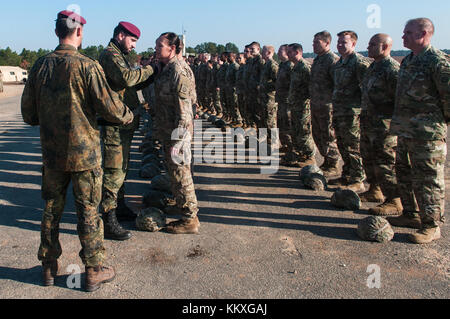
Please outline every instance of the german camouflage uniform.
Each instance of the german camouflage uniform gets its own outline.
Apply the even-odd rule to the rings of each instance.
[[[242,124],[242,119],[238,105],[238,96],[236,91],[237,89],[237,75],[240,65],[236,62],[229,64],[226,75],[227,93],[227,98],[228,98],[227,102],[232,117],[232,121],[237,124]]]
[[[278,104],[277,121],[277,125],[279,129],[280,139],[281,144],[283,148],[287,148],[289,144],[292,148],[293,142],[291,136],[289,132],[292,130],[290,118],[291,118],[291,111],[290,106],[288,102],[289,91],[291,78],[291,74],[294,64],[290,61],[285,61],[280,64],[276,82],[276,101]]]
[[[177,207],[185,220],[197,217],[198,208],[194,185],[190,168],[191,140],[193,136],[187,136],[185,133],[190,131],[193,122],[192,103],[192,85],[191,80],[178,59],[174,56],[155,79],[155,87],[156,101],[160,109],[159,116],[161,127],[160,133],[163,141],[165,152],[165,159],[167,167],[167,172],[170,178],[172,187],[172,191],[175,197]],[[188,161],[175,161],[171,154],[172,147],[179,148],[182,155],[189,159]],[[172,135],[175,129],[180,129],[180,130],[173,140]]]
[[[125,126],[104,126],[102,129],[102,139],[104,146],[103,163],[104,171],[103,192],[101,206],[101,212],[108,212],[116,208],[118,199],[124,199],[124,183],[128,170],[131,146],[134,134],[139,125],[139,118],[137,115],[132,124]],[[148,66],[138,69],[132,69],[115,40],[111,40],[108,46],[100,55],[99,61],[105,72],[108,82],[112,89],[118,93],[122,101],[132,110],[136,110],[141,105],[136,91],[150,85],[154,71],[152,67]]]
[[[293,143],[292,149],[288,151],[295,154],[298,161],[304,161],[313,158],[315,155],[315,147],[311,129],[311,122],[310,99],[309,90],[310,72],[311,66],[303,59],[294,66],[291,75],[291,80],[288,99],[291,111],[290,126],[292,127],[291,136]]]
[[[387,57],[378,62],[373,62],[366,73],[361,86],[362,96],[361,131],[361,153],[367,178],[367,182],[371,185],[379,185],[385,198],[392,199],[398,197],[395,172],[395,154],[397,143],[397,137],[390,134],[389,131],[395,104],[395,92],[398,77],[399,63],[390,57]]]
[[[241,117],[241,122],[244,123],[245,121],[246,108],[245,95],[246,88],[245,81],[245,72],[246,64],[242,64],[237,72],[236,77],[236,91],[238,98],[238,107]]]
[[[207,63],[202,63],[199,67],[197,72],[196,87],[197,85],[198,99],[200,104],[203,108],[210,109],[210,102],[209,95],[207,89],[207,82],[208,72],[209,72]]]
[[[253,57],[248,64],[247,75],[247,106],[251,124],[261,127],[266,126],[262,122],[264,117],[264,113],[260,102],[259,95],[259,88],[261,77],[264,67],[264,61],[260,55],[256,55],[258,56]]]
[[[220,67],[217,72],[216,76],[217,86],[219,89],[220,98],[220,102],[222,107],[222,110],[224,115],[230,115],[230,110],[228,105],[227,104],[228,99],[227,98],[227,90],[226,79],[227,69],[229,64],[225,61]]]
[[[320,153],[329,165],[334,166],[338,163],[340,157],[337,144],[335,133],[333,126],[333,106],[332,102],[333,86],[333,69],[339,58],[338,56],[331,51],[315,58],[311,68],[310,92],[311,96],[312,133],[315,142]]]
[[[217,81],[217,73],[220,67],[219,63],[214,63],[208,73],[207,80],[207,90],[211,100],[212,105],[211,110],[212,111],[217,113],[215,114],[222,114],[223,112],[220,100],[220,91],[216,88],[218,88]]]
[[[101,188],[102,178],[100,137],[96,118],[97,114],[110,122],[122,124],[133,120],[133,114],[121,101],[118,95],[110,89],[101,66],[95,61],[79,53],[76,48],[69,45],[59,45],[53,52],[39,59],[32,68],[23,93],[21,107],[23,120],[28,124],[40,126],[43,163],[42,197],[46,202],[41,225],[41,243],[38,254],[39,261],[50,262],[59,258],[62,252],[59,240],[59,225],[65,204],[67,188],[72,181],[78,219],[77,229],[82,247],[80,256],[86,267],[94,267],[102,264],[105,259],[105,249],[103,245],[103,223],[98,214],[98,207],[101,197]]]
[[[396,164],[398,187],[405,213],[412,213],[417,212],[417,203],[423,228],[432,228],[437,226],[437,222],[444,219],[445,187],[444,171],[447,152],[446,140],[447,136],[447,128],[450,118],[450,56],[430,46],[417,56],[411,53],[402,61],[399,73],[396,95],[395,109],[391,125],[391,133],[398,136],[398,144]]]
[[[261,75],[260,86],[260,101],[264,111],[263,116],[263,121],[264,125],[262,127],[269,129],[277,128],[277,116],[278,106],[275,100],[276,90],[276,84],[279,67],[278,63],[272,59],[269,59],[265,64]]]
[[[341,57],[334,68],[333,77],[334,87],[332,100],[333,104],[333,125],[335,130],[339,150],[344,162],[342,177],[346,179],[349,184],[357,183],[364,181],[365,177],[360,150],[360,125],[361,103],[361,91],[360,87],[365,73],[370,64],[369,60],[357,53],[353,53],[349,57],[345,58]]]

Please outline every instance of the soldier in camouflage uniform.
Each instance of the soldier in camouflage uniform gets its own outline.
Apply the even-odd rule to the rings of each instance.
[[[202,56],[202,62],[198,68],[196,78],[197,94],[199,102],[203,109],[211,111],[210,95],[208,94],[207,87],[207,78],[209,70],[208,69],[208,62],[211,56],[205,52]],[[214,115],[217,113],[213,112],[211,113]]]
[[[292,128],[290,126],[290,115],[291,111],[289,106],[288,99],[291,77],[291,73],[294,66],[294,63],[290,61],[288,55],[287,56],[288,44],[280,46],[278,52],[278,56],[281,62],[279,66],[276,83],[276,94],[275,99],[278,105],[277,118],[277,127],[279,128],[280,140],[280,150],[284,152],[292,147],[292,140],[289,133]]]
[[[360,124],[361,102],[361,91],[360,87],[365,73],[370,64],[369,60],[355,52],[356,43],[358,38],[356,33],[352,31],[344,31],[338,34],[338,43],[337,47],[341,57],[334,68],[333,77],[334,87],[332,100],[333,104],[333,124],[336,134],[339,151],[344,162],[343,170],[340,178],[331,180],[329,184],[348,188],[356,192],[365,192],[364,182],[365,177],[360,150]]]
[[[240,65],[236,61],[236,53],[229,53],[228,57],[228,61],[229,65],[227,69],[226,77],[228,105],[231,113],[231,125],[234,127],[242,127],[242,118],[238,106],[237,83],[237,75]]]
[[[251,52],[250,45],[246,45],[244,51],[244,56],[246,60],[245,64],[242,68],[242,88],[244,105],[240,109],[241,115],[243,119],[243,128],[249,128],[252,126],[251,121],[251,117],[249,113],[249,105],[248,107],[250,97],[248,88],[249,74],[250,67],[252,63],[253,58]]]
[[[249,118],[251,125],[255,128],[259,127],[264,129],[265,123],[263,123],[264,115],[264,111],[262,108],[259,97],[259,88],[261,77],[264,67],[264,61],[260,53],[261,49],[259,42],[254,42],[250,44],[250,51],[252,55],[252,60],[248,63],[247,76],[247,109]]]
[[[445,191],[445,178],[444,174],[447,151],[447,126],[450,120],[450,56],[431,46],[431,39],[434,33],[434,26],[430,19],[423,18],[409,20],[404,29],[404,46],[413,51],[401,62],[397,86],[395,108],[391,125],[391,133],[398,136],[398,144],[396,158],[396,171],[399,191],[404,210],[402,216],[388,219],[393,226],[420,228],[417,233],[411,234],[409,238],[411,242],[420,244],[429,243],[441,237],[439,222],[444,221]]]
[[[280,163],[283,165],[299,167],[303,167],[316,164],[314,157],[315,155],[315,147],[312,135],[311,124],[310,97],[309,91],[310,73],[311,65],[303,59],[303,47],[299,44],[295,43],[288,46],[288,54],[290,61],[295,64],[291,74],[291,80],[288,98],[291,114],[289,127],[292,128],[290,134],[293,142],[292,149],[287,150]]]
[[[265,62],[263,70],[261,74],[260,84],[259,88],[261,105],[264,111],[263,116],[264,127],[268,129],[273,129],[277,128],[277,116],[278,106],[275,100],[276,88],[276,83],[279,67],[278,63],[273,60],[274,50],[274,46],[263,46],[262,56]]]
[[[102,139],[104,146],[103,162],[104,174],[102,197],[100,208],[105,225],[105,238],[113,240],[126,240],[131,238],[131,233],[123,229],[117,221],[116,213],[119,219],[134,220],[136,216],[125,204],[124,182],[128,173],[130,152],[132,142],[135,130],[139,127],[139,117],[136,116],[132,124],[125,126],[119,126],[105,125],[102,130]],[[130,23],[121,21],[114,31],[113,37],[106,48],[99,57],[99,61],[105,72],[109,84],[114,91],[118,92],[122,101],[133,110],[139,110],[140,103],[137,92],[149,85],[153,81],[154,68],[149,65],[134,70],[127,60],[126,55],[133,50],[140,35],[139,29]]]
[[[77,229],[82,248],[79,255],[86,267],[86,290],[91,291],[97,289],[102,282],[111,281],[114,277],[114,269],[103,266],[106,256],[103,240],[103,224],[98,212],[101,195],[102,176],[100,138],[96,115],[100,115],[106,120],[120,124],[127,124],[133,121],[133,114],[123,103],[117,94],[110,89],[101,66],[95,61],[79,53],[76,49],[81,45],[83,34],[83,26],[86,22],[81,16],[69,11],[63,11],[58,14],[56,25],[56,33],[61,44],[53,52],[39,59],[32,68],[22,96],[21,109],[24,122],[33,126],[40,126],[43,163],[42,194],[45,204],[41,227],[41,242],[37,258],[43,263],[43,275],[44,285],[53,285],[58,269],[58,260],[62,252],[59,240],[59,225],[64,209],[68,184],[72,181],[78,220]]]
[[[228,103],[227,105],[228,100],[227,96],[227,92],[226,77],[228,65],[229,65],[228,60],[228,52],[225,52],[221,54],[220,59],[222,62],[222,64],[217,72],[216,76],[217,86],[220,96],[220,101],[222,108],[223,115],[223,119],[228,122],[230,121],[230,111]]]
[[[219,59],[218,55],[213,55],[211,59],[211,65],[209,66],[209,70],[207,78],[207,90],[210,96],[212,106],[211,110],[216,113],[217,117],[220,118],[223,116],[223,112],[220,100],[220,92],[218,88],[217,81],[217,73],[219,69],[222,62]]]
[[[318,54],[314,61],[311,68],[310,92],[311,98],[312,131],[314,140],[320,153],[324,158],[324,162],[320,168],[326,176],[330,176],[339,174],[337,166],[340,158],[334,129],[332,124],[333,116],[333,106],[332,102],[333,86],[333,68],[340,58],[330,50],[331,36],[328,31],[323,31],[316,34],[314,38],[313,45],[314,53]]]
[[[238,99],[238,107],[241,118],[241,127],[246,128],[244,116],[245,104],[245,91],[246,89],[244,76],[245,72],[246,60],[244,53],[240,53],[237,58],[237,62],[239,63],[239,68],[236,75],[236,92]]]
[[[371,38],[368,48],[369,56],[375,60],[370,66],[366,73],[361,85],[362,97],[361,128],[361,153],[368,182],[370,186],[368,191],[360,195],[361,201],[374,202],[382,202],[382,205],[370,209],[369,213],[380,216],[399,215],[403,210],[397,190],[397,183],[395,173],[395,152],[397,144],[397,137],[389,133],[390,126],[395,103],[395,91],[398,77],[399,63],[390,57],[390,53],[392,46],[392,40],[387,34],[377,34]]]
[[[168,224],[166,230],[171,233],[180,234],[197,234],[200,224],[197,216],[198,208],[196,195],[190,167],[191,161],[191,137],[190,132],[193,120],[192,105],[192,95],[193,85],[191,80],[176,55],[181,51],[181,41],[175,33],[163,33],[156,42],[156,49],[157,59],[165,66],[155,80],[155,89],[156,101],[160,111],[159,118],[161,125],[160,134],[164,145],[166,165],[176,203],[175,207],[167,208],[165,212],[171,214],[175,213],[183,215],[182,219]]]

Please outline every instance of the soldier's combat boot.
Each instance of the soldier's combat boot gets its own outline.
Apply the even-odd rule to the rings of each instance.
[[[330,186],[339,186],[337,187],[347,186],[348,184],[348,178],[344,177],[341,177],[327,181]]]
[[[95,291],[99,289],[101,284],[110,282],[114,280],[115,276],[115,272],[114,268],[110,267],[100,266],[94,267],[86,267],[86,272],[85,287],[86,291],[91,292]]]
[[[177,234],[198,234],[199,232],[200,223],[198,217],[194,217],[196,218],[188,219],[183,219],[173,222],[169,223],[166,227],[166,231],[170,233]]]
[[[102,217],[104,224],[104,238],[109,240],[113,240],[122,241],[127,240],[131,238],[131,232],[128,231],[123,229],[117,220],[115,210],[112,210],[106,213],[103,213]]]
[[[400,198],[394,198],[392,199],[388,199],[383,203],[373,208],[369,209],[369,214],[377,216],[385,217],[386,216],[398,216],[402,214],[403,208]]]
[[[116,212],[116,216],[119,221],[133,221],[136,219],[137,215],[126,205],[125,200],[124,198],[118,200],[117,205]]]
[[[368,191],[361,194],[360,197],[361,201],[364,202],[384,203],[384,197],[382,192],[380,186],[375,184],[371,184],[369,189]]]
[[[365,191],[365,186],[363,182],[352,182],[354,183],[350,183],[343,188],[351,190],[357,193],[361,193]]]
[[[418,213],[416,212],[403,212],[403,215],[396,217],[388,217],[387,219],[392,226],[403,227],[417,229],[421,229],[422,225],[421,220]]]
[[[441,238],[441,233],[440,228],[438,225],[437,227],[429,228],[423,228],[418,231],[414,234],[410,234],[409,236],[409,240],[413,243],[418,244],[426,244],[430,243],[435,240],[437,240]]]
[[[315,159],[311,157],[312,158],[304,158],[298,161],[298,167],[303,168],[307,166],[314,165],[316,165],[317,164]]]
[[[327,177],[334,176],[339,174],[338,164],[336,161],[332,161],[328,159],[326,159],[324,163],[320,168],[322,171],[325,177]]]
[[[52,261],[43,261],[42,264],[42,273],[43,285],[46,286],[53,286],[54,284],[54,278],[57,276],[58,272],[58,262],[59,261],[56,260]]]

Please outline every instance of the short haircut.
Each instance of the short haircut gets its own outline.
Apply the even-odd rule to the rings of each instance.
[[[265,49],[267,50],[271,53],[274,53],[275,51],[274,47],[270,45],[267,45],[263,47],[267,48]]]
[[[421,29],[421,30],[429,32],[433,35],[435,31],[435,27],[433,23],[430,19],[426,18],[415,18],[417,19],[412,19],[407,22],[406,25],[413,24],[414,24],[418,25]]]
[[[160,37],[167,39],[169,46],[170,46],[174,45],[176,49],[175,53],[178,54],[181,52],[181,41],[178,35],[172,32],[167,32],[160,35]]]
[[[350,36],[356,43],[358,40],[358,36],[356,32],[347,30],[348,31],[343,31],[337,34],[338,37],[349,35],[350,35]]]
[[[259,48],[260,51],[261,49],[261,47],[259,43],[255,41],[251,43],[250,46],[255,46]]]
[[[71,23],[69,23],[68,19],[64,18],[65,19],[58,19],[56,22],[56,28],[55,26],[57,36],[62,39],[64,39],[72,35],[73,35],[77,28],[77,27],[81,26],[81,24],[71,19]],[[73,25],[73,28],[69,27]]]
[[[297,43],[293,43],[289,45],[289,49],[290,48],[299,52],[303,52],[303,48],[301,44]]]
[[[125,34],[127,36],[131,36],[135,37],[137,36],[133,35],[129,32],[123,27],[120,24],[116,27],[115,28],[113,32],[113,38],[116,38],[121,32]]]
[[[314,37],[319,39],[323,41],[331,43],[332,39],[331,33],[325,30],[323,31],[316,33]]]

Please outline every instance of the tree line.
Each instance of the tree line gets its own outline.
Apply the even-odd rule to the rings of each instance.
[[[29,71],[37,59],[51,52],[51,50],[41,49],[34,51],[23,49],[19,55],[8,47],[5,49],[0,49],[0,65],[5,66],[18,66]],[[233,43],[228,43],[224,45],[211,42],[205,42],[193,47],[187,47],[185,52],[191,55],[196,55],[201,53],[220,54],[224,52],[240,53],[240,49]],[[132,51],[127,58],[132,65],[139,62],[140,58],[146,58],[155,53],[154,48],[150,48],[145,51],[138,53],[136,51]],[[80,50],[80,52],[94,59],[98,60],[101,53],[105,48],[102,44],[98,46],[89,46]],[[392,56],[405,56],[411,52],[408,50],[397,50],[391,52]],[[305,53],[304,58],[313,58],[316,56],[312,53]],[[367,57],[367,51],[362,51],[361,54]],[[450,50],[443,50],[445,53],[450,54]]]

